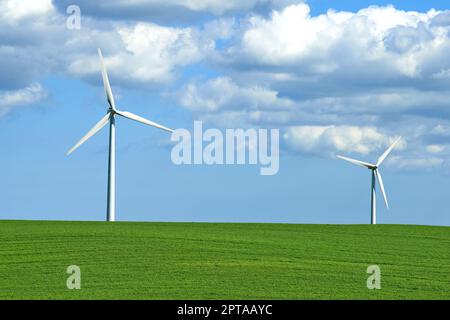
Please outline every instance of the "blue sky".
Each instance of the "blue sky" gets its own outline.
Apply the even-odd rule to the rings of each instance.
[[[123,221],[238,221],[304,223],[368,223],[370,219],[370,172],[335,159],[337,153],[373,162],[398,135],[404,138],[381,169],[391,209],[387,210],[378,197],[378,223],[450,225],[450,211],[447,205],[450,187],[450,58],[450,13],[444,1],[295,1],[291,0],[207,1],[111,1],[107,7],[90,1],[6,0],[0,4],[0,170],[0,219],[104,220],[106,207],[107,151],[108,130],[104,129],[69,157],[65,155],[68,149],[104,115],[106,107],[96,49],[102,47],[118,106],[173,128],[192,128],[194,120],[202,120],[206,126],[221,128],[280,128],[280,170],[276,176],[260,176],[258,166],[176,166],[170,160],[170,135],[125,119],[117,119],[117,219]],[[69,30],[66,26],[66,7],[74,2],[81,8],[81,30]]]

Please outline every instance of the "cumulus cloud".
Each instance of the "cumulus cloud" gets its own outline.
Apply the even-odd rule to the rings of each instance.
[[[13,25],[18,23],[26,19],[31,19],[37,17],[42,16],[52,11],[52,4],[51,0],[24,0],[20,1],[14,0],[3,0],[0,4],[0,17],[2,21]]]
[[[132,76],[145,81],[163,79],[171,75],[172,71],[175,66],[185,66],[199,61],[207,50],[213,48],[214,44],[210,42],[200,42],[196,37],[192,28],[178,29],[146,24],[138,24],[132,28],[122,28],[118,30],[127,51],[132,53],[134,64],[130,66],[128,63],[124,67],[134,69]]]
[[[313,17],[309,5],[298,1],[251,0],[238,1],[195,0],[191,1],[161,0],[112,1],[106,3],[81,0],[82,26],[81,30],[67,30],[65,9],[72,1],[28,0],[5,0],[0,3],[0,91],[3,97],[25,96],[40,97],[35,84],[48,74],[60,74],[101,85],[96,47],[102,48],[113,85],[150,89],[157,87],[174,98],[178,105],[195,113],[196,117],[223,126],[264,126],[280,128],[288,148],[293,151],[317,155],[329,155],[335,152],[355,152],[368,157],[384,148],[394,136],[403,135],[408,142],[408,147],[400,152],[400,156],[411,165],[424,166],[425,159],[435,167],[446,164],[450,158],[448,143],[450,123],[449,116],[450,86],[450,13],[432,10],[425,12],[401,11],[391,6],[379,7],[373,6],[354,12],[332,11]],[[25,97],[21,103],[2,102],[0,116],[15,106],[27,104]]]
[[[58,12],[49,0],[23,1],[9,0],[0,4],[0,41],[4,44],[0,48],[0,67],[2,71],[0,78],[0,89],[17,89],[28,85],[41,76],[49,73],[58,74],[64,73],[91,81],[98,81],[98,60],[96,48],[101,47],[110,70],[112,79],[116,85],[134,85],[138,84],[149,87],[170,82],[176,78],[178,69],[184,66],[198,62],[214,49],[214,38],[224,36],[224,30],[210,30],[201,33],[201,26],[184,28],[163,26],[148,22],[141,22],[130,24],[114,21],[98,21],[83,17],[81,30],[69,30],[66,26],[67,15]],[[227,25],[226,21],[217,21],[215,27]]]
[[[292,108],[294,104],[291,100],[278,97],[278,92],[258,86],[240,86],[228,77],[219,77],[207,81],[203,83],[190,83],[183,88],[179,94],[179,104],[187,108],[196,111],[204,111],[213,112],[225,109],[227,110],[238,109],[247,109],[256,110],[268,108],[272,109],[277,108],[281,109]]]
[[[355,153],[365,155],[379,151],[386,147],[393,142],[395,137],[390,137],[380,132],[377,128],[373,127],[341,126],[298,126],[294,127],[290,127],[283,136],[284,140],[292,150],[308,153],[323,155],[324,151],[331,155],[337,152],[346,153]],[[404,149],[406,144],[403,140],[397,149]]]
[[[432,24],[433,18],[437,17],[439,12],[432,10],[426,13],[400,11],[391,6],[385,7],[371,7],[361,10],[356,13],[331,11],[312,18],[308,4],[290,5],[280,11],[274,11],[269,19],[259,16],[253,16],[248,19],[248,24],[239,41],[225,52],[225,57],[231,63],[271,67],[297,67],[298,74],[317,75],[358,70],[360,74],[369,74],[376,71],[380,66],[388,71],[385,76],[402,76],[411,77],[435,71],[426,61],[431,55],[440,55],[448,49],[449,43],[447,34]]]
[[[372,116],[372,120],[383,118],[392,118],[401,115],[405,115],[409,113],[415,114],[419,114],[424,117],[434,117],[438,114],[441,115],[450,114],[450,109],[447,102],[450,97],[450,91],[428,90],[422,90],[407,88],[399,88],[365,92],[364,91],[335,96],[321,96],[317,98],[307,98],[302,100],[301,104],[304,111],[311,113],[317,112],[322,115],[331,114],[336,114],[348,119],[350,115],[360,115]]]
[[[18,90],[10,91],[0,91],[0,117],[10,112],[13,108],[32,104],[40,101],[48,95],[41,85],[36,83],[24,88]]]
[[[174,79],[176,68],[198,62],[208,51],[214,49],[214,43],[206,39],[200,39],[193,28],[179,28],[163,27],[148,23],[139,23],[131,27],[117,26],[109,36],[115,37],[117,48],[108,47],[104,50],[105,60],[109,68],[109,72],[120,84],[157,84],[166,83]],[[86,76],[98,73],[98,57],[93,49],[90,55],[79,54],[74,56],[68,67],[69,72],[79,76]],[[102,35],[92,34],[95,38]]]
[[[380,7],[373,6],[354,13],[330,10],[325,14],[311,17],[309,5],[305,4],[297,4],[273,11],[269,17],[253,15],[240,24],[240,34],[231,45],[222,50],[218,62],[237,71],[244,70],[248,78],[255,77],[263,78],[271,84],[274,89],[289,97],[302,98],[309,96],[339,96],[374,91],[402,89],[436,89],[441,92],[444,84],[448,86],[450,62],[445,55],[450,49],[450,23],[441,17],[445,13],[433,10],[426,12],[408,12],[396,9],[392,6]]]
[[[0,2],[0,49],[0,90],[13,90],[25,87],[36,81],[40,73],[47,69],[53,59],[43,57],[43,53],[47,51],[51,52],[47,46],[50,37],[54,37],[51,41],[55,43],[59,41],[58,35],[61,32],[56,32],[56,28],[49,23],[54,11],[50,0],[29,0],[25,1],[11,0],[6,0]]]
[[[223,68],[228,68],[234,78],[250,87],[264,84],[265,88],[292,102],[293,108],[286,110],[274,104],[256,112],[250,108],[230,109],[228,115],[229,119],[239,119],[239,123],[274,125],[284,128],[286,145],[293,151],[318,155],[329,155],[335,152],[354,152],[363,155],[371,155],[384,148],[394,136],[404,135],[410,143],[401,153],[411,166],[426,167],[423,154],[435,154],[434,160],[426,162],[431,166],[437,167],[450,156],[442,146],[443,134],[431,133],[436,126],[447,126],[450,109],[448,104],[449,98],[450,61],[445,57],[450,47],[450,21],[448,13],[431,10],[427,12],[402,11],[390,6],[381,7],[373,6],[355,12],[329,11],[325,14],[312,16],[308,5],[303,3],[288,6],[275,10],[268,16],[254,14],[240,22],[238,34],[230,45],[222,49],[216,60]],[[226,118],[226,108],[222,108],[219,115],[210,114],[209,119]],[[208,100],[204,91],[203,100]]]

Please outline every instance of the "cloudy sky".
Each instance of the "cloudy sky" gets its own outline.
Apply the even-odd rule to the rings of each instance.
[[[117,215],[119,220],[178,221],[261,221],[307,223],[365,223],[369,222],[370,172],[335,159],[337,153],[373,162],[396,137],[403,136],[402,140],[382,169],[391,209],[387,211],[379,200],[379,223],[392,223],[450,225],[450,212],[446,201],[450,193],[450,13],[450,5],[444,1],[413,1],[237,0],[145,0],[96,2],[85,0],[1,0],[0,5],[0,219],[62,219],[103,220],[105,215],[107,147],[107,129],[100,133],[69,157],[64,154],[106,111],[96,48],[102,48],[118,106],[174,128],[192,128],[194,120],[202,120],[206,126],[221,128],[280,128],[280,172],[274,176],[260,176],[257,166],[175,166],[170,159],[171,142],[168,134],[121,119],[117,122]],[[68,6],[77,4],[81,10],[81,29],[67,28]]]

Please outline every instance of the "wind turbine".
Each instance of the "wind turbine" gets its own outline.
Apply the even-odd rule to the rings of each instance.
[[[389,209],[387,198],[385,191],[381,174],[378,168],[385,159],[394,148],[397,143],[402,139],[399,136],[392,144],[377,160],[376,164],[373,164],[338,155],[337,157],[341,159],[360,166],[370,169],[372,177],[371,184],[371,224],[376,224],[376,179],[378,180],[380,187],[384,200],[386,207]]]
[[[107,221],[115,221],[115,117],[116,115],[142,123],[150,126],[170,132],[173,132],[173,130],[149,120],[146,119],[127,111],[121,111],[116,108],[112,92],[102,54],[100,49],[98,49],[98,53],[99,57],[105,93],[109,107],[107,113],[99,122],[68,151],[67,155],[71,154],[74,151],[86,141],[94,135],[100,130],[109,122],[110,131],[109,140],[109,150],[108,173],[107,206]]]

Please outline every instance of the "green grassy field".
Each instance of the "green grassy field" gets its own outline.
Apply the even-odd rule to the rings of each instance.
[[[176,223],[137,223],[0,221],[0,299],[246,299],[450,299],[450,227],[437,227],[384,225],[323,225]],[[382,275],[380,290],[367,290],[367,266],[373,264],[380,266]],[[81,269],[81,290],[68,290],[66,268],[70,265],[78,265]]]

